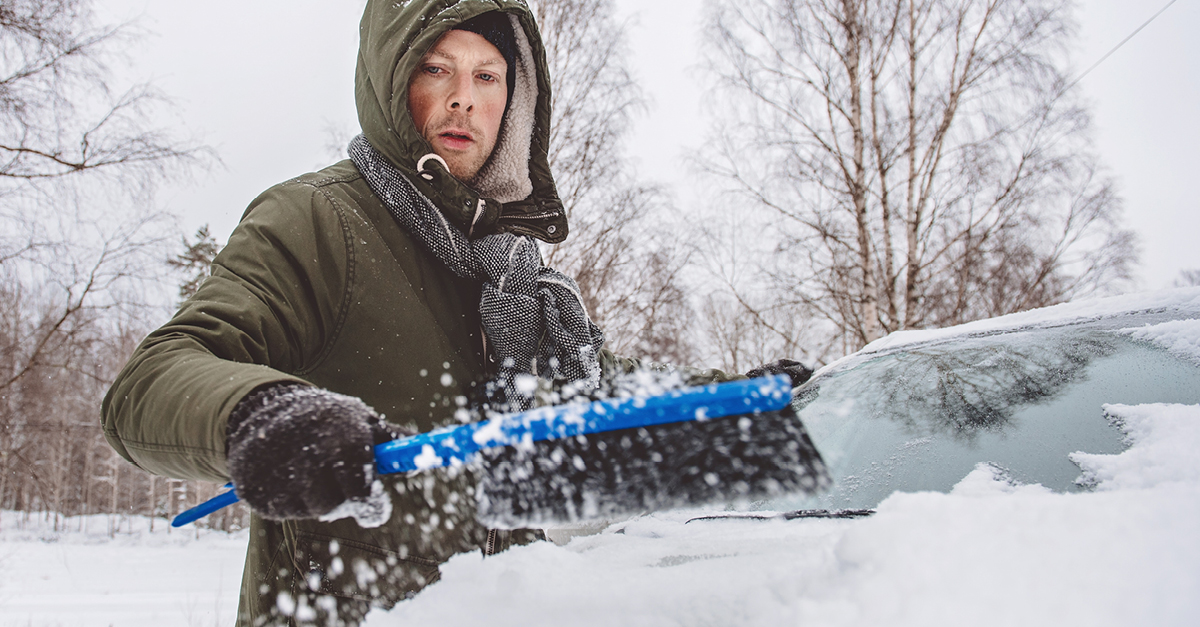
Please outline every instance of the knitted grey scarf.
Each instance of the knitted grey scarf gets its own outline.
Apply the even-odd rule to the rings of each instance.
[[[597,388],[600,380],[599,352],[605,340],[600,329],[592,323],[582,303],[578,287],[571,278],[543,265],[536,242],[532,238],[503,232],[471,240],[456,227],[380,153],[374,149],[362,134],[350,143],[349,155],[375,194],[383,201],[399,225],[458,276],[483,281],[479,308],[485,336],[499,369],[491,388],[491,401],[502,411],[516,411],[530,408],[539,378],[572,388],[575,393],[587,393]]]

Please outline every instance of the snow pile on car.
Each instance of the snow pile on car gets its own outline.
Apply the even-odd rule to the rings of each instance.
[[[1149,341],[1167,350],[1171,353],[1189,360],[1200,365],[1200,320],[1192,319],[1170,321],[1125,331],[1135,339]]]
[[[876,353],[915,343],[923,343],[973,334],[981,334],[1023,328],[1070,325],[1080,322],[1127,316],[1133,314],[1171,311],[1182,313],[1177,317],[1188,318],[1200,313],[1200,286],[1100,298],[1084,299],[1047,307],[975,321],[951,327],[939,329],[897,331],[873,342],[857,353],[845,357],[815,373],[814,377],[846,360],[852,360],[857,355]],[[1171,332],[1170,340],[1181,352],[1188,345],[1195,347],[1200,346],[1200,330],[1194,321],[1186,320],[1177,325],[1164,325],[1140,339],[1168,341],[1163,333]],[[1195,351],[1190,356],[1200,357]]]
[[[1176,405],[1106,406],[1105,413],[1125,431],[1132,446],[1119,455],[1072,454],[1092,492],[1062,494],[1014,481],[1002,468],[981,463],[949,493],[893,493],[872,517],[858,520],[711,520],[687,522],[694,515],[678,512],[615,524],[599,535],[577,538],[563,547],[541,543],[482,560],[478,554],[458,555],[443,567],[443,580],[389,612],[375,611],[366,623],[374,627],[416,624],[467,625],[781,625],[1009,625],[1014,624],[1185,625],[1200,613],[1200,477],[1200,407]]]

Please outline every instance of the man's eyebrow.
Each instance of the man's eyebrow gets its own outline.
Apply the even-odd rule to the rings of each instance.
[[[443,58],[451,61],[455,61],[459,60],[456,56],[441,50],[432,50],[426,55],[426,59],[435,56]],[[507,66],[507,62],[501,57],[497,57],[495,58],[489,59],[479,64],[480,65],[497,65],[502,64]]]

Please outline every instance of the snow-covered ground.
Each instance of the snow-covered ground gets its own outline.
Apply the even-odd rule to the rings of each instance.
[[[444,566],[442,580],[388,612],[376,610],[367,625],[567,625],[684,626],[729,625],[1193,625],[1200,614],[1200,436],[1200,405],[1106,405],[1104,412],[1126,433],[1131,446],[1115,456],[1083,451],[1070,455],[1094,491],[1056,494],[1038,485],[1017,485],[996,468],[981,463],[949,493],[895,493],[880,504],[874,517],[851,520],[688,520],[699,513],[673,512],[617,523],[595,535],[577,537],[564,546],[541,542],[483,560],[478,553],[457,556]],[[161,520],[152,534],[138,518],[110,540],[105,517],[66,522],[67,531],[53,532],[44,524],[19,528],[18,513],[0,512],[0,627],[187,625],[232,625],[246,536],[191,531],[167,533]],[[1197,309],[1200,290],[1179,291],[1080,303],[959,327],[959,332],[1062,321],[1134,310]],[[1187,359],[1200,360],[1200,327],[1190,313],[1182,320],[1122,331]],[[891,338],[868,350],[942,337],[949,330]]]
[[[0,512],[0,627],[165,627],[169,626],[204,627],[233,625],[247,541],[246,531],[233,535],[190,528],[170,530],[164,520],[155,520],[152,533],[147,519],[139,517],[112,519],[104,515],[60,520],[57,532],[52,521],[36,516],[25,522],[25,513]],[[109,524],[119,521],[117,532],[109,536]]]

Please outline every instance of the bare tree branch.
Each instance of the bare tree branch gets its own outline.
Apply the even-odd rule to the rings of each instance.
[[[639,182],[626,163],[621,146],[634,116],[644,105],[641,94],[625,64],[624,25],[615,20],[612,0],[538,0],[530,3],[542,31],[552,83],[553,111],[550,163],[572,227],[569,240],[547,251],[546,262],[575,277],[592,318],[606,331],[607,347],[619,353],[682,364],[691,362],[695,355],[687,341],[691,311],[680,273],[689,255],[670,230],[659,228],[670,208],[664,195],[656,187]]]
[[[101,398],[150,323],[143,316],[162,300],[155,287],[166,270],[164,243],[175,238],[175,222],[152,202],[155,186],[204,161],[208,151],[180,139],[169,129],[154,125],[165,99],[148,85],[126,86],[109,67],[131,35],[130,27],[96,25],[88,0],[5,0],[0,3],[0,509],[53,512],[57,514],[96,513],[103,509],[162,513],[167,495],[142,490],[146,477],[124,477],[129,466],[104,444],[97,415]],[[110,474],[98,479],[91,469],[108,467]],[[102,490],[111,496],[104,505],[93,496]]]
[[[726,112],[700,165],[746,202],[745,207],[784,217],[768,231],[778,233],[777,250],[753,280],[754,302],[741,297],[747,287],[725,286],[732,299],[746,310],[767,311],[772,304],[795,303],[794,316],[813,316],[817,327],[826,322],[849,351],[889,331],[950,324],[1046,305],[1127,281],[1136,257],[1132,234],[1119,225],[1120,202],[1091,151],[1088,116],[1067,83],[1063,47],[1073,33],[1069,0],[722,0],[714,3],[709,16],[710,62]]]

